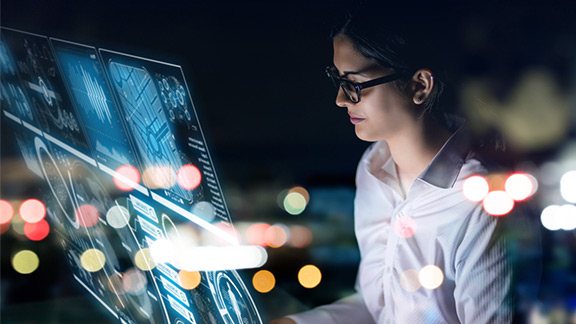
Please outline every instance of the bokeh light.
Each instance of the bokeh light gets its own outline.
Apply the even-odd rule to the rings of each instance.
[[[177,180],[177,174],[175,170],[170,166],[152,166],[145,169],[142,178],[144,185],[151,189],[168,189],[172,187],[176,184]]]
[[[273,248],[277,248],[283,246],[287,242],[289,233],[288,234],[289,229],[285,226],[280,224],[276,224],[267,228],[264,234],[264,238],[267,245]]]
[[[565,173],[561,178],[560,183],[560,191],[563,198],[568,202],[572,203],[576,203],[576,171],[573,170]]]
[[[576,206],[570,204],[566,204],[561,206],[556,205],[552,205],[548,206],[542,211],[541,216],[541,222],[544,227],[550,231],[554,231],[562,229],[567,231],[576,229]]]
[[[248,243],[252,245],[267,246],[266,236],[266,232],[271,225],[264,223],[256,223],[249,226],[246,231],[246,239]]]
[[[15,271],[21,274],[29,274],[35,271],[39,266],[39,258],[35,252],[28,250],[22,250],[15,254],[12,259],[12,265]]]
[[[83,205],[79,206],[75,213],[75,216],[79,224],[84,227],[92,227],[97,224],[99,220],[100,214],[98,210],[95,206],[88,204]]]
[[[181,287],[188,290],[192,290],[194,289],[200,284],[201,280],[201,275],[199,271],[192,271],[180,270],[178,274],[178,282]]]
[[[8,201],[4,200],[0,200],[0,225],[8,224],[12,219],[14,215],[14,210],[12,206]]]
[[[304,248],[308,246],[312,243],[313,238],[313,234],[311,230],[304,226],[296,225],[290,227],[290,231],[289,244],[294,247],[299,248]]]
[[[90,272],[96,272],[100,270],[104,267],[106,260],[105,256],[103,252],[97,249],[88,249],[82,254],[80,259],[82,267],[86,270]]]
[[[307,190],[304,188],[300,186],[298,186],[291,188],[288,192],[288,194],[293,193],[298,193],[304,197],[306,204],[308,204],[310,199],[310,196]]]
[[[165,263],[169,262],[173,259],[175,251],[174,246],[169,240],[165,239],[159,239],[155,241],[150,245],[150,254],[153,259],[156,263]]]
[[[201,201],[196,203],[192,206],[192,210],[191,210],[193,214],[208,222],[209,222],[213,221],[216,215],[216,210],[213,204],[207,201]]]
[[[444,277],[442,270],[438,267],[434,265],[426,265],[419,271],[418,276],[419,281],[422,286],[427,289],[435,289],[439,287],[443,283]]]
[[[153,269],[156,265],[151,255],[150,249],[148,248],[143,248],[137,252],[134,258],[134,264],[140,269],[144,271],[149,271]]]
[[[113,274],[109,278],[108,282],[108,286],[109,290],[117,295],[122,295],[125,293],[122,281],[123,279],[123,273],[117,272]]]
[[[115,184],[120,190],[127,191],[132,191],[140,182],[140,175],[137,169],[130,165],[123,165],[116,169],[113,180]]]
[[[570,231],[576,229],[576,205],[566,204],[561,206],[559,211],[560,215],[561,223],[561,229],[568,231]]]
[[[36,199],[26,199],[21,205],[19,209],[20,216],[25,222],[30,223],[34,223],[38,222],[43,219],[46,215],[46,208],[44,204],[40,201]]]
[[[417,230],[417,225],[415,221],[412,217],[403,215],[395,220],[394,225],[394,231],[399,237],[404,238],[409,238],[413,236],[416,232]]]
[[[47,237],[50,231],[50,226],[46,220],[42,220],[36,223],[24,223],[24,235],[29,239],[33,241],[40,241]]]
[[[297,192],[289,192],[286,196],[284,200],[283,206],[285,211],[292,215],[298,215],[302,213],[305,209],[307,204],[306,199],[301,193]]]
[[[502,216],[508,214],[514,207],[514,200],[504,191],[500,190],[496,190],[488,193],[488,194],[483,201],[483,207],[486,212],[491,215],[496,216]]]
[[[177,174],[177,180],[179,185],[183,188],[187,190],[194,190],[201,182],[202,178],[200,170],[194,165],[189,164],[181,167]]]
[[[141,271],[137,269],[132,268],[124,274],[122,282],[124,290],[128,293],[133,295],[137,295],[144,292],[147,286],[147,282],[145,274]]]
[[[518,201],[522,201],[532,196],[535,191],[536,186],[532,179],[534,178],[526,174],[519,173],[515,173],[508,177],[505,183],[505,191],[513,200]]]
[[[489,185],[487,181],[484,177],[476,175],[469,177],[464,181],[462,190],[465,197],[470,201],[477,202],[481,201],[485,198],[489,191]]]
[[[311,265],[305,265],[299,270],[298,275],[298,280],[301,285],[306,288],[313,288],[317,286],[321,282],[322,276],[321,272],[317,266]]]
[[[543,226],[547,229],[551,231],[559,230],[562,227],[561,222],[559,210],[560,210],[560,206],[556,205],[550,205],[543,209],[541,213],[541,222]]]
[[[275,277],[270,271],[266,270],[261,270],[254,274],[252,281],[255,290],[261,293],[266,293],[270,291],[275,287],[276,281]]]
[[[130,218],[129,211],[125,207],[116,205],[110,208],[106,214],[106,219],[108,224],[113,228],[120,229],[128,225]]]
[[[417,290],[421,287],[421,284],[419,278],[419,274],[418,270],[410,269],[403,272],[400,277],[400,283],[404,290],[408,291],[409,292],[413,292]]]

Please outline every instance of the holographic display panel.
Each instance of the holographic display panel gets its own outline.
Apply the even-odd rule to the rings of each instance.
[[[185,265],[195,262],[184,255],[165,261],[157,261],[151,257],[154,244],[163,240],[170,241],[175,252],[194,246],[228,246],[238,244],[209,152],[181,68],[177,66],[87,46],[3,28],[0,40],[0,66],[2,73],[1,102],[2,118],[6,118],[29,169],[45,180],[44,199],[50,224],[65,252],[75,280],[121,323],[222,323],[226,324],[261,323],[259,313],[240,275],[234,270],[186,272]],[[130,191],[117,185],[116,181],[123,176],[117,167],[133,166],[142,178]],[[184,276],[194,274],[199,280],[196,286],[186,286]]]
[[[72,99],[82,119],[89,140],[94,150],[96,161],[111,170],[115,170],[122,165],[135,165],[136,162],[121,120],[118,114],[112,92],[109,87],[103,67],[98,58],[96,48],[67,42],[60,40],[50,39],[58,60]]]
[[[47,37],[2,28],[2,41],[6,49],[7,59],[2,59],[8,67],[14,64],[19,77],[19,83],[12,75],[13,69],[7,68],[7,79],[6,90],[10,95],[6,97],[11,104],[7,104],[12,113],[21,119],[25,126],[38,133],[43,132],[53,144],[71,147],[84,157],[90,154],[90,150],[81,126],[78,115],[71,104],[61,77],[52,51],[49,44]]]

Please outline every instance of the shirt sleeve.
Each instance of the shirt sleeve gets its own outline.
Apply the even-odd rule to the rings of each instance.
[[[505,241],[501,234],[501,221],[496,217],[486,214],[480,206],[472,212],[463,240],[456,251],[456,285],[454,293],[457,314],[461,323],[511,323],[513,313],[511,299],[511,291],[512,272],[507,255]]]
[[[338,324],[361,323],[371,324],[375,322],[368,310],[360,293],[357,293],[339,300],[331,304],[321,306],[305,312],[287,316],[298,324]]]

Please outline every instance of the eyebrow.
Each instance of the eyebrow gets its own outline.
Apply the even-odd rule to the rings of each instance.
[[[347,77],[349,75],[359,75],[365,77],[370,77],[363,73],[365,71],[343,71],[341,75],[343,77]]]

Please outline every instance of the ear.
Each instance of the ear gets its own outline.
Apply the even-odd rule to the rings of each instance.
[[[434,78],[432,72],[428,68],[424,68],[416,71],[412,78],[413,90],[413,94],[412,99],[414,104],[419,105],[425,102],[430,95],[433,89],[434,85]]]

